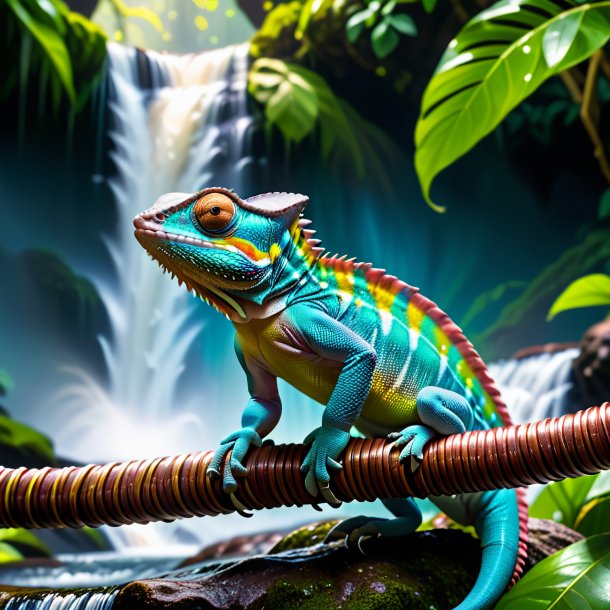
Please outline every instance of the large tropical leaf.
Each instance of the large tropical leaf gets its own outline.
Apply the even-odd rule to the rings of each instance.
[[[556,315],[561,312],[578,308],[605,305],[610,305],[610,276],[603,274],[590,274],[574,281],[562,292],[552,305],[547,318],[550,320]]]
[[[424,94],[415,136],[416,144],[415,164],[425,199],[437,210],[442,211],[442,207],[434,205],[430,198],[431,183],[438,173],[462,156],[498,125],[511,110],[532,93],[548,78],[587,59],[610,39],[610,1],[578,4],[571,0],[501,0],[469,21],[450,44]]]
[[[586,504],[580,513],[573,528],[585,536],[592,536],[598,534],[610,532],[610,496],[603,496],[590,501]]]
[[[592,475],[566,479],[558,482],[551,483],[545,487],[530,507],[529,513],[531,517],[553,519],[572,528],[578,515],[586,501],[590,498],[590,492],[600,475]]]
[[[270,123],[276,125],[281,131],[287,140],[299,142],[313,130],[318,117],[318,100],[314,87],[295,67],[280,60],[262,58],[255,61],[249,72],[248,79],[249,83],[248,87],[250,92],[257,100],[265,105],[265,114]]]
[[[546,558],[531,569],[495,606],[495,610],[541,610],[553,608],[557,610],[578,608],[580,610],[604,610],[610,607],[610,533],[605,533],[577,542]]]
[[[54,69],[71,101],[76,101],[71,61],[68,50],[64,41],[65,29],[62,17],[61,6],[48,2],[41,4],[19,0],[7,0],[8,5],[22,24],[40,44]],[[45,9],[42,13],[41,7]]]

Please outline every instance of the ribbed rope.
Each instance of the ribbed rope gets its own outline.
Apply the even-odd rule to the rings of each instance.
[[[249,473],[240,483],[234,499],[222,491],[222,479],[212,480],[206,475],[214,451],[183,454],[177,456],[80,467],[29,469],[0,468],[0,523],[5,527],[50,528],[130,524],[233,512],[237,510],[311,504],[319,501],[306,491],[300,467],[308,449],[307,445],[264,445],[248,452],[245,464]],[[332,476],[331,488],[339,500],[346,501],[393,497],[444,495],[501,488],[512,488],[594,473],[610,468],[610,403],[573,414],[527,424],[472,432],[435,439],[427,445],[422,464],[415,473],[399,463],[399,450],[385,439],[352,439],[345,450],[342,471]]]

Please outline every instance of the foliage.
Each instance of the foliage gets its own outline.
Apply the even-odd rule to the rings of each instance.
[[[395,13],[396,5],[406,3],[399,0],[393,0],[383,3],[378,0],[370,0],[364,9],[353,14],[347,22],[346,27],[348,39],[353,43],[358,39],[365,29],[370,30],[371,47],[378,58],[382,59],[389,55],[398,45],[400,34],[413,37],[417,35],[417,28],[412,18],[408,15]]]
[[[610,217],[610,188],[604,192],[601,198],[599,206],[598,215],[599,220],[603,220]]]
[[[25,456],[36,457],[48,464],[54,464],[56,460],[51,441],[44,435],[25,424],[17,421],[3,414],[0,414],[0,446],[4,445],[17,450]]]
[[[76,110],[80,109],[86,101],[94,81],[100,73],[106,54],[106,36],[98,26],[76,13],[70,11],[61,0],[7,0],[4,6],[0,8],[0,16],[8,22],[5,28],[8,34],[3,41],[8,54],[16,49],[21,51],[21,66],[19,74],[17,64],[13,64],[1,90],[0,95],[6,96],[19,80],[23,83],[30,65],[38,65],[41,73],[41,79],[48,79],[56,106],[62,89]]]
[[[277,126],[287,141],[299,143],[319,126],[320,147],[322,156],[327,161],[338,155],[348,155],[357,172],[362,175],[365,167],[362,148],[354,133],[352,125],[354,110],[347,110],[348,105],[336,97],[324,79],[317,74],[301,66],[284,62],[280,60],[263,58],[255,61],[249,73],[249,90],[255,99],[264,105],[266,117],[270,124]]]
[[[610,603],[610,593],[608,587],[608,573],[610,569],[610,533],[605,533],[575,543],[548,557],[533,567],[500,601],[496,606],[496,610],[507,610],[512,609],[527,610],[531,608],[540,609],[553,607],[562,608],[578,608],[595,610],[607,608]]]
[[[49,547],[37,538],[35,534],[25,529],[8,528],[6,529],[0,529],[0,543],[2,550],[6,551],[10,548],[14,552],[19,553],[17,559],[24,557],[42,556],[47,557],[51,555]],[[0,554],[0,563],[4,560]]]
[[[122,18],[137,18],[145,20],[159,32],[163,33],[164,29],[162,21],[155,11],[145,6],[130,6],[121,0],[110,0],[112,5]]]
[[[607,497],[610,493],[610,471],[604,471],[603,473],[564,480],[546,485],[540,494],[529,508],[531,517],[552,519],[579,531],[578,525],[584,518],[583,510],[592,502]],[[596,533],[603,533],[607,529],[603,529]]]
[[[548,315],[548,320],[553,319],[558,313],[578,308],[605,305],[610,305],[610,276],[603,274],[591,274],[580,278],[571,283],[557,298],[552,305]]]
[[[610,259],[610,232],[608,228],[600,227],[588,233],[582,242],[565,251],[559,258],[535,277],[519,295],[502,310],[495,323],[480,334],[469,333],[473,341],[489,360],[513,352],[521,346],[520,337],[529,332],[534,332],[538,329],[541,319],[547,312],[557,294],[569,283],[588,271],[593,272]],[[520,333],[515,333],[516,328],[520,328]]]
[[[610,37],[610,1],[579,5],[572,0],[502,0],[477,15],[466,24],[450,44],[424,94],[416,130],[416,167],[425,199],[435,210],[444,211],[442,207],[434,205],[430,198],[431,183],[438,173],[461,157],[499,124],[507,114],[549,78],[585,60],[604,45]]]
[[[291,57],[300,45],[295,35],[303,9],[302,1],[296,0],[284,4],[280,4],[270,12],[261,27],[252,38],[250,44],[250,54],[255,58],[261,58],[267,56]],[[280,51],[276,50],[279,45]]]

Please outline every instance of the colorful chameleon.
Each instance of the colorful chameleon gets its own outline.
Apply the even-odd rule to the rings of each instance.
[[[282,408],[276,380],[281,378],[325,406],[321,424],[304,439],[311,447],[303,463],[307,490],[314,496],[319,494],[331,505],[339,504],[329,487],[330,472],[341,469],[340,459],[353,426],[367,436],[388,435],[402,450],[399,458],[415,467],[431,437],[510,424],[506,408],[476,351],[449,317],[412,287],[368,264],[324,254],[302,214],[309,198],[294,193],[271,193],[243,199],[225,188],[207,188],[193,195],[171,193],[160,198],[151,209],[134,218],[136,239],[159,264],[232,321],[236,329],[235,350],[247,377],[250,398],[242,414],[242,428],[222,440],[209,469],[216,476],[223,476],[223,490],[232,494],[247,470],[241,463],[251,445],[259,446],[280,420]],[[501,490],[431,498],[448,516],[463,524],[473,524],[482,542],[482,567],[474,587],[458,608],[462,610],[489,608],[522,572],[527,545],[527,510],[522,490]],[[341,523],[332,530],[328,538],[345,537],[348,545],[359,545],[362,538],[373,536],[406,536],[421,524],[421,513],[412,498],[383,500],[395,519],[355,517]],[[232,455],[222,469],[229,450]]]

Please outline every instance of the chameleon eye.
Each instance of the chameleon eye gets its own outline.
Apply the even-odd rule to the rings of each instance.
[[[235,207],[233,201],[228,197],[220,193],[210,193],[199,199],[195,204],[193,208],[193,213],[197,221],[203,230],[212,233],[217,233],[222,231],[228,227],[233,219],[235,214]]]

